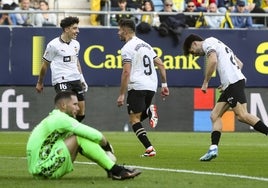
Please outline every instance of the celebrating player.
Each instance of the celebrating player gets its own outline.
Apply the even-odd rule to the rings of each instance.
[[[156,54],[153,49],[149,44],[135,36],[135,23],[129,19],[121,19],[119,23],[119,29],[118,33],[120,40],[126,42],[121,51],[123,65],[123,69],[121,77],[121,84],[120,93],[116,104],[121,107],[124,103],[126,90],[128,90],[127,103],[129,118],[133,130],[138,138],[145,148],[145,153],[141,156],[151,157],[156,155],[156,151],[147,137],[146,132],[141,122],[148,117],[150,125],[153,129],[156,127],[158,119],[156,105],[151,104],[152,100],[157,89],[158,81],[156,71],[154,66],[157,65],[160,72],[162,84],[161,93],[163,97],[170,95],[169,94],[169,90],[167,86],[166,72],[162,61]]]
[[[207,62],[204,79],[201,90],[206,93],[210,79],[215,70],[218,72],[221,82],[220,88],[221,94],[217,102],[212,111],[210,116],[212,123],[213,129],[211,135],[211,145],[207,153],[200,158],[201,161],[209,161],[214,158],[218,156],[218,145],[220,140],[222,128],[222,116],[231,106],[238,120],[251,126],[256,130],[266,135],[268,134],[268,127],[257,117],[248,113],[247,108],[247,102],[244,90],[245,86],[246,79],[241,71],[243,64],[235,55],[232,50],[221,41],[213,37],[208,38],[204,40],[199,35],[191,34],[185,39],[183,47],[184,53],[187,57],[190,53],[195,56],[206,56]]]
[[[60,37],[58,37],[49,42],[47,46],[44,54],[42,60],[43,61],[36,87],[37,92],[42,92],[44,87],[43,82],[46,73],[49,66],[49,64],[51,69],[52,83],[56,92],[65,91],[67,90],[74,91],[77,95],[79,103],[79,111],[76,117],[77,120],[81,122],[85,116],[85,102],[84,93],[88,91],[88,86],[84,78],[78,57],[80,46],[79,42],[76,39],[79,32],[78,26],[79,20],[77,17],[67,17],[62,20],[61,21],[60,25],[63,31]]]

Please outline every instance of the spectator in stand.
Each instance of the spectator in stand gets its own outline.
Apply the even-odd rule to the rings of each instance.
[[[40,8],[40,1],[38,0],[31,0],[30,3],[31,1],[30,6],[30,7],[36,10],[39,10]]]
[[[207,12],[207,8],[209,4],[213,2],[214,2],[215,4],[216,0],[193,0],[194,3],[196,7],[196,11],[199,12]]]
[[[250,12],[251,13],[257,13],[264,14],[266,13],[264,9],[261,7],[261,3],[260,0],[247,0],[249,1],[245,4],[249,6],[246,6]],[[256,25],[254,26],[264,26],[265,22],[265,18],[263,17],[258,17],[254,16],[252,17],[253,23],[254,24]]]
[[[218,11],[222,13],[226,13],[226,11],[227,11],[230,4],[230,1],[228,0],[217,0],[217,3]]]
[[[158,27],[160,25],[159,16],[155,14],[151,13],[155,11],[154,9],[154,5],[152,1],[153,0],[144,0],[143,3],[142,8],[142,12],[148,12],[148,14],[142,14],[140,18],[140,22],[137,27],[137,31],[141,33],[146,33],[150,31],[151,29],[151,27]]]
[[[155,11],[153,2],[151,1],[153,0],[144,0],[142,5],[141,10],[143,12],[153,12]],[[141,15],[139,21],[140,19],[141,24],[142,22],[145,23],[149,23],[147,24],[152,25],[153,21],[153,14],[149,13],[151,14],[143,14]]]
[[[219,11],[223,13],[227,12],[225,11],[232,12],[235,8],[235,7],[237,0],[216,0],[218,7]]]
[[[188,27],[195,27],[196,23],[197,20],[199,16],[195,15],[186,15],[185,18],[186,19],[185,22]],[[195,4],[193,0],[188,0],[188,2],[187,2],[185,10],[182,12],[187,12],[191,13],[192,12],[196,12],[196,8]]]
[[[128,14],[113,14],[115,15],[111,15],[110,25],[111,24],[113,26],[118,26],[119,21],[123,18],[131,19],[135,21],[136,23],[135,19],[136,19],[134,15]],[[128,8],[127,4],[127,0],[118,0],[118,5],[117,9],[113,10],[116,11],[120,11],[124,12],[125,11],[129,11],[130,13],[131,9],[129,8]]]
[[[142,21],[140,22],[146,22],[150,24],[150,25],[154,27],[155,25],[157,28],[160,24],[159,16],[156,14],[146,14],[142,15],[140,20]],[[142,11],[147,12],[154,12],[155,10],[155,8],[152,0],[144,0],[142,8]]]
[[[110,0],[111,8],[111,10],[113,10],[117,8],[118,6],[118,0]]]
[[[185,0],[173,0],[173,9],[180,13],[184,11],[185,7]]]
[[[168,35],[170,35],[173,39],[174,44],[177,45],[178,45],[181,35],[183,31],[186,26],[185,21],[185,15],[181,13],[179,13],[171,7],[173,7],[173,1],[171,0],[165,0],[164,3],[164,9],[159,12],[163,12],[167,13],[168,12],[172,14],[168,15],[159,15],[160,23],[160,25],[158,29],[160,35],[164,37]]]
[[[264,9],[265,12],[268,13],[268,0],[262,0],[261,4],[261,8]]]
[[[251,28],[253,27],[253,23],[252,18],[251,16],[233,16],[231,17],[234,27],[237,28]],[[238,0],[234,11],[231,12],[234,13],[249,13],[248,9],[247,11],[245,7],[245,2],[241,0]]]
[[[35,20],[35,25],[39,27],[46,26],[56,26],[57,22],[57,19],[56,14],[52,13],[38,13],[37,15],[36,13]],[[42,0],[40,1],[39,2],[39,6],[40,10],[45,11],[49,11],[49,5],[47,1],[43,0]]]
[[[127,2],[128,8],[136,10],[140,10],[142,6],[143,0],[127,0]]]
[[[164,0],[164,8],[159,12],[174,12],[172,13],[178,12],[174,9],[173,8],[173,1],[171,0]],[[166,22],[166,21],[170,15],[159,15],[160,23],[162,23]]]
[[[205,15],[204,17],[208,28],[220,28],[220,26],[224,18],[224,16],[219,15],[215,16],[211,15]],[[207,8],[209,13],[221,13],[218,11],[217,4],[213,2],[209,4],[208,8]]]
[[[5,13],[1,13],[3,14],[0,14],[0,25],[16,25],[16,19],[14,14]],[[1,9],[4,10],[11,10],[11,8],[9,4],[4,4],[2,8],[0,6],[0,11]]]
[[[34,14],[26,13],[18,13],[14,14],[16,15],[17,24],[19,25],[26,26],[34,26]],[[30,8],[30,0],[21,0],[20,2],[20,6],[14,9],[17,11],[34,11],[34,9]]]
[[[259,1],[261,0],[217,0],[218,4],[219,9],[220,8],[224,6],[226,9],[227,10],[230,12],[234,11],[236,9],[236,5],[238,1],[244,1],[245,3],[245,9],[249,11],[249,12],[253,11],[256,12],[259,10],[253,10],[255,9],[259,9],[260,7],[260,3]]]
[[[142,0],[126,0],[127,4],[127,9],[129,9],[129,11],[140,11],[142,6]],[[118,0],[110,0],[110,11],[118,11],[119,7],[118,4]],[[107,25],[107,15],[103,14],[98,16],[97,20],[99,20],[101,25]],[[106,0],[103,0],[99,3],[101,3],[101,10],[104,11],[108,11],[109,7],[108,8],[108,4]],[[116,19],[116,15],[112,15],[110,22],[110,23],[112,26],[116,26],[118,25]],[[132,16],[138,18],[134,20],[137,21],[139,19],[138,16],[134,15]],[[99,0],[95,0],[93,1],[97,1]]]
[[[127,8],[132,12],[140,12],[142,10],[143,0],[127,0]],[[130,18],[136,23],[134,24],[137,24],[140,18],[141,17],[137,14],[134,14],[133,16],[132,14]]]

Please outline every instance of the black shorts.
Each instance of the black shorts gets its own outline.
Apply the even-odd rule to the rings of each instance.
[[[151,103],[155,93],[154,91],[144,90],[130,90],[129,92],[128,90],[127,104],[128,114],[135,113],[139,113],[144,111],[149,107]]]
[[[72,91],[76,93],[78,100],[79,101],[83,101],[85,100],[83,88],[80,80],[76,80],[76,81],[65,82],[61,83],[57,83],[54,87],[54,88],[57,94],[58,93],[64,91]]]
[[[236,107],[237,102],[239,102],[241,104],[247,103],[246,97],[244,89],[245,89],[245,81],[244,79],[232,84],[230,84],[223,92],[220,96],[220,97],[217,102],[227,102],[232,108]]]

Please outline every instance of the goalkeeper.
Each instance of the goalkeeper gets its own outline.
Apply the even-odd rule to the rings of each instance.
[[[35,127],[30,136],[27,143],[27,154],[28,170],[34,177],[44,179],[56,179],[60,178],[73,170],[73,163],[78,153],[81,153],[82,155],[95,162],[100,166],[107,171],[109,177],[116,180],[121,180],[133,178],[141,173],[139,170],[128,168],[115,164],[116,157],[113,154],[113,149],[101,132],[93,128],[78,122],[75,118],[79,109],[77,97],[75,93],[68,91],[57,93],[54,101],[55,105],[55,109]],[[106,154],[110,152],[109,156]]]

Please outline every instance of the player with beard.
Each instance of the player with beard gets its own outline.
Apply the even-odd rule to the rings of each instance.
[[[166,71],[163,62],[156,54],[151,46],[147,43],[136,36],[135,31],[135,22],[129,19],[121,19],[119,23],[119,29],[118,33],[120,40],[126,43],[121,50],[123,69],[121,77],[121,85],[118,99],[117,100],[117,105],[120,106],[124,105],[125,97],[125,92],[128,91],[128,95],[126,100],[130,123],[134,132],[139,140],[145,148],[145,153],[141,156],[148,157],[156,156],[156,151],[147,136],[146,131],[142,125],[142,121],[149,117],[149,123],[152,128],[156,127],[158,120],[157,109],[156,105],[152,104],[152,100],[157,90],[158,82],[157,74],[155,69],[155,65],[158,67],[162,83],[161,94],[164,98],[169,95],[169,90],[167,84]]]
[[[54,100],[55,108],[35,127],[31,133],[27,143],[27,154],[28,170],[36,179],[58,179],[69,173],[73,170],[73,163],[78,153],[95,162],[101,167],[107,171],[108,177],[117,180],[121,180],[133,178],[141,174],[141,171],[117,165],[115,162],[116,159],[113,153],[113,149],[107,140],[101,132],[87,125],[78,122],[75,118],[79,110],[77,95],[71,91],[57,92],[57,94]]]

